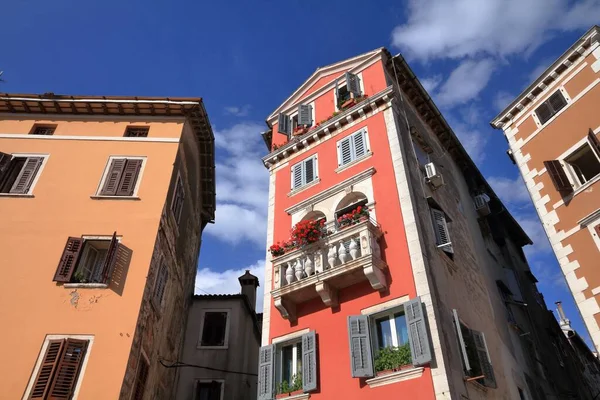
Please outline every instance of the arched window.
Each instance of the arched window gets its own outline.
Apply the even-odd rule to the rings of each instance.
[[[338,204],[336,208],[335,215],[335,219],[336,219],[345,214],[350,212],[359,206],[365,206],[368,202],[367,196],[360,192],[351,192],[344,197]]]
[[[313,220],[317,221],[322,219],[326,221],[326,216],[323,212],[319,211],[310,211],[300,220],[302,221]]]

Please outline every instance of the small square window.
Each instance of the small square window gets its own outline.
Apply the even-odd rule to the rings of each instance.
[[[196,388],[194,400],[222,400],[221,393],[222,395],[223,382],[218,381],[214,380],[210,381],[198,381],[196,384]]]
[[[128,137],[148,137],[149,127],[137,127],[131,126],[126,128],[125,135],[123,136]]]
[[[30,194],[35,180],[43,163],[45,157],[14,156],[4,153],[0,153],[0,193],[21,194]]]
[[[598,157],[594,152],[587,142],[586,144],[577,150],[567,158],[565,158],[565,161],[569,166],[577,184],[582,185],[600,174],[600,161]]]
[[[200,347],[227,347],[228,341],[228,311],[205,311],[204,313],[201,334]]]
[[[54,133],[56,128],[56,126],[44,125],[35,125],[30,133],[30,134],[37,135],[46,135],[46,136],[55,134]]]

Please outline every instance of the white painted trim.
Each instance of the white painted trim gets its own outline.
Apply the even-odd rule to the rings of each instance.
[[[111,155],[108,159],[101,177],[101,179],[97,188],[94,196],[98,198],[122,198],[126,197],[135,198],[139,198],[138,195],[139,186],[140,186],[147,161],[147,156],[133,156]],[[110,169],[110,165],[114,159],[121,159],[142,160],[142,165],[136,181],[134,191],[132,196],[104,196],[100,194],[101,190],[104,185],[105,180]]]
[[[284,343],[284,342],[303,337],[301,336],[310,332],[310,328],[306,328],[301,330],[296,331],[280,336],[272,338],[271,343],[274,344]]]
[[[354,160],[347,164],[341,166],[335,169],[334,172],[339,173],[356,165],[367,159],[372,158],[370,157],[374,154],[373,153],[369,151],[364,155]]]
[[[586,227],[595,220],[600,218],[600,208],[595,211],[589,214],[585,217],[581,219],[578,223],[581,227]]]
[[[318,154],[316,153],[312,155],[297,162],[290,167],[291,179],[291,184],[290,193],[295,193],[299,191],[307,186],[312,184],[317,180],[319,180],[318,166],[317,162]],[[302,170],[302,164],[311,159],[314,159],[313,167],[315,174],[313,181],[310,182],[303,185],[302,184],[298,187],[294,189],[294,168],[300,165]],[[301,180],[304,180],[304,172],[306,171],[301,171],[303,175]],[[287,194],[290,195],[292,194]]]
[[[291,197],[299,193],[320,183],[320,178],[317,178],[311,182],[296,189],[290,191],[287,195],[289,197]]]
[[[338,172],[342,170],[351,165],[352,165],[368,156],[372,155],[370,145],[368,127],[366,126],[348,134],[336,141],[336,150],[337,154],[338,168],[334,171]],[[358,157],[346,164],[342,164],[342,157],[340,143],[345,140],[349,140],[351,147],[353,142],[351,138],[360,134],[364,135],[364,142],[366,152],[362,157]]]
[[[73,394],[72,400],[76,400],[78,396],[87,365],[93,345],[94,339],[94,335],[46,335],[28,384],[24,394],[21,400],[27,400],[30,394],[42,363],[50,340],[71,339],[85,340],[89,341],[86,351]]]
[[[364,382],[366,382],[370,388],[374,388],[382,386],[400,382],[412,379],[419,378],[423,375],[424,367],[413,367],[415,368],[406,369],[386,374],[379,375],[373,378],[368,379]]]
[[[404,295],[404,296],[389,300],[385,302],[381,303],[365,308],[361,310],[361,315],[371,315],[380,313],[403,305],[406,301],[410,300],[409,295]]]
[[[196,348],[201,350],[212,349],[224,350],[228,349],[230,327],[231,325],[231,315],[232,311],[231,308],[211,308],[209,309],[202,309],[200,313],[200,326],[197,344]],[[205,320],[205,316],[207,312],[223,312],[227,313],[226,325],[224,337],[224,342],[223,346],[204,346],[201,344],[202,340],[203,331]]]
[[[33,198],[36,197],[32,194],[26,194],[8,193],[0,193],[0,197],[4,197],[25,198]]]
[[[265,263],[264,288],[271,288],[273,279],[273,264],[270,259],[270,254],[268,247],[273,243],[274,227],[275,186],[276,180],[276,173],[271,169],[269,179],[269,195],[268,202],[267,225],[266,245],[265,254]],[[272,306],[271,301],[272,298],[270,290],[266,289],[263,295],[263,317],[261,341],[261,346],[268,345],[270,342],[269,338],[271,310]]]
[[[196,396],[198,383],[210,383],[214,381],[222,383],[221,384],[221,388],[220,399],[218,400],[224,400],[225,379],[222,379],[221,379],[199,378],[201,379],[195,379],[194,382],[193,392],[192,397],[193,395],[193,400],[198,400]]]
[[[63,288],[78,288],[97,289],[104,289],[108,288],[109,284],[95,283],[65,283],[64,285],[63,283]]]
[[[145,142],[174,143],[179,143],[180,139],[178,138],[141,137],[132,137],[110,136],[76,136],[54,135],[42,135],[20,134],[12,134],[0,133],[0,139],[18,139],[41,140],[71,140],[94,141],[109,141],[132,142]]]
[[[137,196],[115,196],[95,195],[91,195],[90,197],[91,199],[100,200],[141,200],[141,198]]]
[[[18,158],[27,157],[38,157],[43,158],[42,163],[39,168],[37,172],[27,193],[22,194],[4,193],[0,195],[5,195],[17,197],[32,197],[34,189],[47,163],[50,154],[46,153],[11,153],[13,158],[20,157]]]
[[[592,222],[587,225],[587,228],[595,243],[599,251],[600,251],[600,238],[598,234],[596,232],[596,227],[600,225],[600,216],[599,218]]]

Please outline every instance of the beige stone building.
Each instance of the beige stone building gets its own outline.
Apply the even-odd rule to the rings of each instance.
[[[564,275],[596,348],[600,346],[600,246],[600,125],[600,27],[594,26],[568,49],[491,122],[492,126],[503,131],[510,147],[509,154],[519,168]]]
[[[0,239],[0,270],[12,279],[0,280],[0,355],[13,361],[0,365],[0,399],[173,399],[176,371],[161,366],[159,359],[176,360],[183,342],[184,324],[193,291],[202,229],[214,219],[214,138],[201,98],[169,98],[77,96],[62,96],[49,93],[41,95],[0,94],[0,213],[3,223]]]

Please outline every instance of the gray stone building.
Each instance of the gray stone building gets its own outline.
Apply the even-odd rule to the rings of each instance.
[[[241,287],[241,294],[194,295],[188,318],[183,349],[178,366],[177,400],[222,400],[226,399],[247,400],[256,400],[257,386],[257,367],[262,315],[255,312],[256,300],[256,289],[259,285],[258,278],[250,274],[248,270],[239,279]]]

